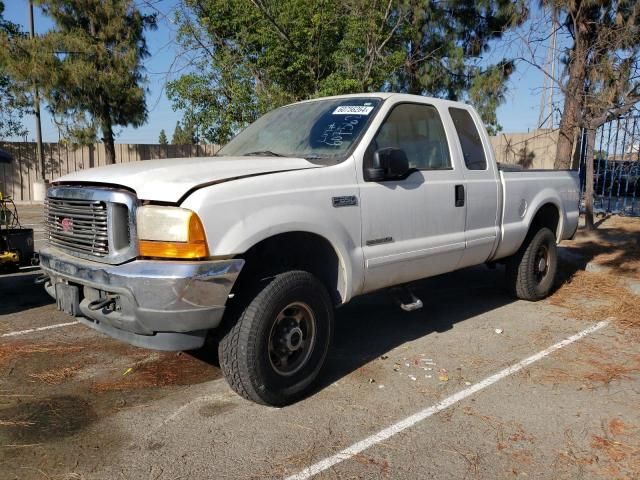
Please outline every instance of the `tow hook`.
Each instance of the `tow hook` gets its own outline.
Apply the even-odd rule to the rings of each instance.
[[[34,280],[34,284],[38,285],[43,284],[48,280],[49,280],[49,276],[44,274],[39,276],[35,279]]]
[[[111,305],[115,305],[116,299],[119,297],[117,296],[113,297],[110,297],[94,300],[90,302],[87,306],[88,310],[94,311],[101,310],[111,306]]]

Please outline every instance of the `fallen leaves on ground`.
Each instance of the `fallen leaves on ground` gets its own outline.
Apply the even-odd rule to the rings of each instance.
[[[29,374],[29,377],[51,385],[55,385],[59,384],[72,377],[77,371],[80,367],[74,366],[76,367],[68,367],[50,370],[42,372]]]
[[[567,308],[573,318],[588,320],[613,318],[618,326],[625,328],[631,328],[636,329],[640,328],[640,301],[638,296],[629,291],[627,286],[621,278],[611,273],[578,271],[562,285],[550,298],[550,303],[557,306]]]

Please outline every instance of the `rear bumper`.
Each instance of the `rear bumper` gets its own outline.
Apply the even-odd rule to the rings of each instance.
[[[198,348],[203,344],[207,330],[215,328],[220,324],[228,296],[244,264],[242,259],[234,259],[215,261],[168,261],[136,260],[120,265],[110,265],[77,258],[54,248],[46,248],[40,251],[40,264],[43,271],[49,278],[45,283],[45,288],[50,295],[58,300],[59,309],[70,302],[57,296],[56,283],[78,288],[77,307],[71,309],[80,321],[115,338],[142,347],[164,350],[184,350]],[[89,307],[90,302],[111,297],[114,302],[95,311]]]

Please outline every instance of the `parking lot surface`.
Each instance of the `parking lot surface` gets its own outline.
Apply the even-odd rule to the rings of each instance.
[[[640,478],[640,351],[637,332],[621,326],[615,319],[587,318],[551,299],[536,303],[514,301],[503,292],[501,269],[478,267],[419,282],[415,290],[425,303],[422,311],[403,313],[384,292],[360,298],[337,311],[335,339],[328,366],[314,394],[290,407],[278,409],[255,405],[234,395],[223,380],[212,351],[165,353],[130,347],[99,334],[57,311],[54,303],[34,281],[37,271],[0,276],[0,479],[220,479],[303,478],[360,479],[538,478],[543,479]],[[568,338],[572,340],[501,376],[492,377]],[[391,435],[375,435],[389,427],[394,429]],[[37,227],[38,215],[27,209]]]

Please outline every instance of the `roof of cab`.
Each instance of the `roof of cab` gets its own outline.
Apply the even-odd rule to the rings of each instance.
[[[364,93],[348,94],[315,98],[313,99],[305,100],[291,104],[308,103],[323,100],[339,99],[358,98],[377,98],[385,100],[391,97],[397,97],[397,100],[410,102],[419,99],[422,101],[427,100],[443,105],[460,107],[469,105],[468,103],[443,99],[439,98],[419,95],[391,92],[368,92]]]

